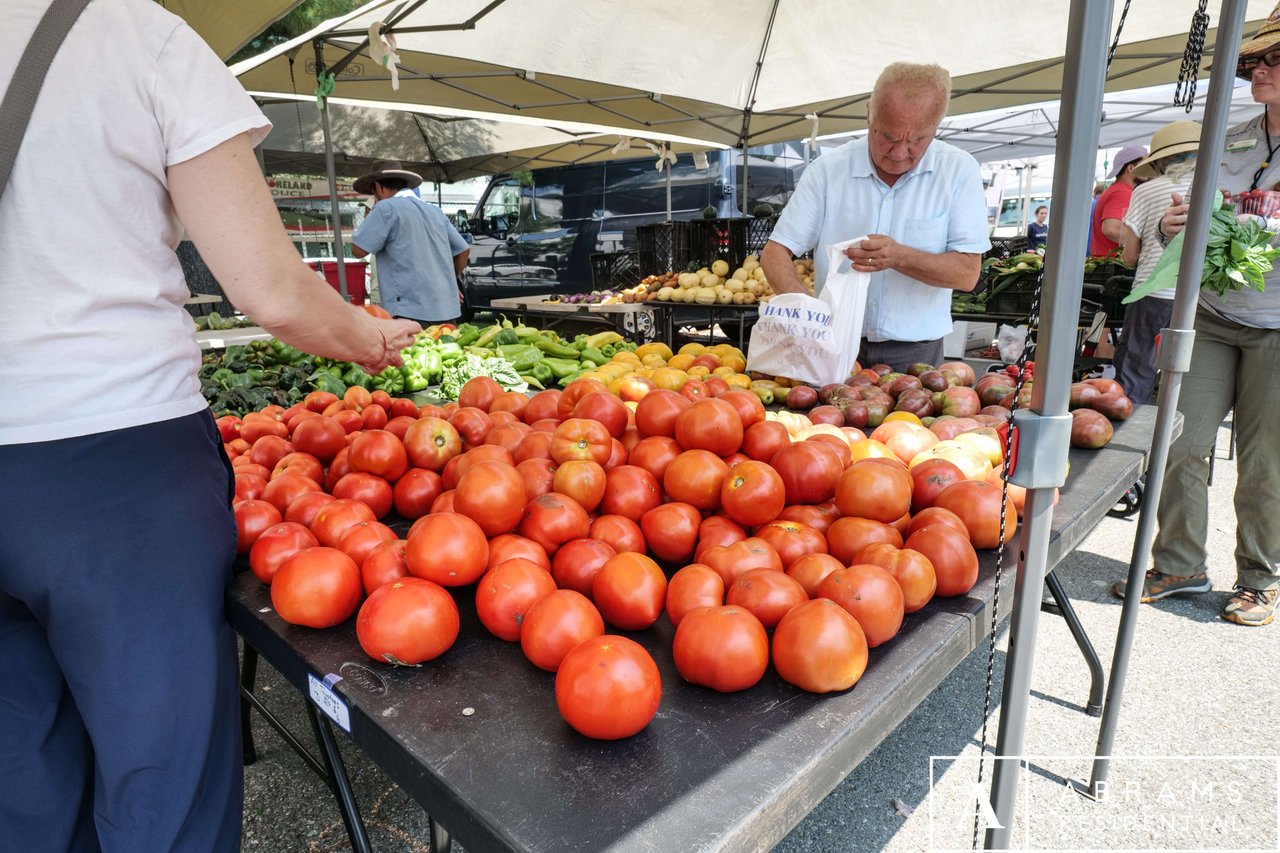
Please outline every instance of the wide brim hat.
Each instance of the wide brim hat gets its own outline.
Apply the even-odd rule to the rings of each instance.
[[[402,168],[400,161],[388,160],[374,161],[372,172],[356,179],[353,183],[354,190],[359,194],[372,195],[374,182],[386,178],[392,178],[405,180],[409,189],[419,186],[424,180],[420,175]]]
[[[1265,54],[1270,50],[1280,45],[1280,3],[1278,3],[1264,23],[1253,36],[1247,39],[1241,44],[1238,55],[1243,58]],[[1212,70],[1212,63],[1206,66],[1206,70]]]
[[[1149,155],[1135,165],[1133,173],[1136,178],[1145,179],[1154,177],[1159,174],[1154,167],[1157,161],[1182,153],[1197,151],[1199,147],[1201,126],[1198,122],[1187,120],[1179,120],[1171,123],[1157,130],[1152,136]]]

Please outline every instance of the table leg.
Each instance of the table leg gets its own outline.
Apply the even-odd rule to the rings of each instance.
[[[304,700],[313,729],[321,748],[322,759],[327,775],[327,780],[337,799],[340,812],[355,853],[372,853],[363,822],[339,751],[328,721],[311,701]]]
[[[1089,696],[1085,709],[1086,714],[1090,716],[1101,716],[1104,698],[1105,678],[1101,662],[1078,616],[1071,604],[1070,599],[1055,572],[1051,572],[1044,578],[1059,611],[1083,656],[1091,674],[1091,684]]]
[[[243,646],[243,652],[240,673],[240,710],[242,737],[242,753],[244,766],[251,766],[256,760],[256,751],[254,743],[251,722],[251,712],[252,706],[248,698],[252,693],[255,684],[258,655],[256,649],[246,643]]]
[[[448,853],[451,849],[451,836],[447,830],[433,819],[429,818],[429,830],[430,836],[429,840],[430,848],[430,853]]]

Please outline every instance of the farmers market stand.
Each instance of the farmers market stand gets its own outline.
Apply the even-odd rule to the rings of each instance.
[[[556,713],[552,676],[529,665],[516,645],[499,641],[479,625],[469,589],[458,596],[463,626],[455,647],[423,668],[393,668],[374,663],[359,650],[353,619],[327,632],[289,626],[274,613],[268,589],[249,572],[240,573],[227,591],[229,620],[246,644],[242,694],[262,710],[251,688],[259,653],[305,696],[321,696],[334,714],[348,714],[351,739],[469,851],[589,851],[769,849],[799,822],[989,635],[995,586],[995,551],[982,552],[979,582],[967,596],[936,600],[906,620],[899,636],[872,652],[866,674],[853,689],[837,695],[815,696],[785,684],[772,670],[751,690],[725,696],[688,684],[678,676],[670,652],[674,630],[664,616],[650,631],[628,634],[650,650],[663,675],[662,707],[647,729],[619,743],[591,741],[574,733]],[[1155,418],[1155,407],[1141,405],[1100,451],[1072,450],[1070,475],[1055,513],[1048,557],[1051,567],[1076,548],[1144,470]],[[370,849],[328,722],[314,701],[306,701],[323,757],[307,761],[322,776],[326,767],[355,851]],[[1017,538],[1007,554],[999,610],[1004,617],[1011,608]],[[1101,700],[1100,669],[1093,658],[1095,681],[1091,705]],[[329,683],[337,703],[327,699],[310,681]],[[246,759],[252,761],[253,747],[245,705]],[[438,831],[437,850],[448,836]]]

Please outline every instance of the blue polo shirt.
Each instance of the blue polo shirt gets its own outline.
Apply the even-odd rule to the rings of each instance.
[[[406,188],[390,198],[378,202],[352,236],[353,243],[376,257],[378,282],[382,305],[393,315],[428,321],[441,321],[455,318],[461,314],[453,259],[469,246],[438,207],[423,201]]]
[[[929,253],[957,252],[981,254],[990,248],[987,206],[978,164],[971,155],[947,143],[933,140],[917,165],[889,187],[876,174],[871,161],[867,139],[863,136],[829,152],[808,166],[770,237],[796,255],[815,249],[815,281],[819,290],[827,275],[826,246],[869,234],[885,234],[900,243]],[[871,274],[863,336],[872,341],[924,341],[945,337],[952,329],[950,310],[952,290],[927,285],[891,269]]]

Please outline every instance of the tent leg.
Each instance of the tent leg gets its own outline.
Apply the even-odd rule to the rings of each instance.
[[[326,173],[330,192],[330,212],[333,229],[333,243],[338,275],[339,291],[344,301],[350,301],[346,273],[341,221],[339,207],[335,164],[327,99],[321,99],[318,105],[320,114],[325,152]],[[316,56],[316,67],[322,74],[325,67],[323,60],[323,41],[318,39],[313,42]]]
[[[1159,506],[1182,377],[1189,366],[1200,274],[1211,212],[1209,204],[1192,205],[1188,218],[1170,327],[1178,333],[1163,330],[1161,339],[1175,343],[1157,364],[1165,374],[1154,430],[1143,508],[1136,533],[1106,700],[1095,755],[1089,791],[1097,798],[1108,773],[1140,604],[1140,596],[1154,534],[1156,510]],[[1219,69],[1235,69],[1246,15],[1246,0],[1223,0],[1207,98],[1191,198],[1210,198],[1216,187],[1234,85],[1234,76]]]
[[[1059,229],[1045,256],[1044,287],[1037,357],[1037,376],[1031,406],[1033,417],[1067,419],[1067,397],[1073,371],[1082,284],[1078,260],[1087,253],[1087,213],[1092,193],[1094,160],[1101,119],[1112,1],[1074,2],[1070,6],[1063,76],[1061,121],[1055,155],[1062,168],[1055,171],[1053,193]],[[1065,471],[1040,471],[1036,486],[1028,490],[1024,528],[1022,532],[990,802],[997,821],[986,829],[985,849],[1010,849],[1035,650],[1035,638],[1046,569],[1053,507],[1053,487],[1041,484],[1065,475]],[[1066,435],[1060,436],[1064,447],[1034,447],[1024,442],[1020,453],[1048,465],[1065,451]]]

